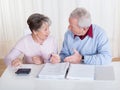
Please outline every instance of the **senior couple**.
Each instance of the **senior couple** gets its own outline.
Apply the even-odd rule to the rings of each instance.
[[[64,36],[64,40],[63,43],[62,48],[59,54],[57,52],[57,43],[55,39],[50,35],[50,31],[49,29],[51,22],[49,18],[41,14],[37,13],[33,14],[28,18],[27,23],[32,33],[20,39],[12,49],[6,56],[4,60],[6,64],[6,65],[10,65],[14,67],[20,66],[22,63],[29,64],[40,64],[47,63],[49,62],[54,64],[56,63],[65,62],[69,62],[75,64],[83,63],[85,64],[100,65],[107,64],[111,63],[112,59],[108,38],[104,30],[100,27],[96,25],[91,23],[91,16],[89,12],[84,8],[76,8],[76,9],[72,11],[69,17],[69,25],[67,30]],[[22,60],[19,57],[22,53],[24,56]]]

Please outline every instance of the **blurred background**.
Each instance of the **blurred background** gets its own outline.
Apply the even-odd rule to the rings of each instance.
[[[0,58],[4,58],[4,57],[15,44],[20,38],[29,33],[30,33],[26,22],[28,17],[29,16],[34,13],[39,13],[43,14],[47,16],[52,20],[52,24],[50,28],[51,32],[52,35],[58,39],[58,43],[59,51],[61,50],[62,42],[64,38],[64,33],[66,32],[68,25],[68,20],[69,16],[73,9],[74,9],[77,7],[83,7],[90,11],[92,18],[92,23],[96,24],[100,26],[105,29],[105,32],[106,30],[110,42],[112,55],[114,57],[120,57],[120,13],[120,9],[119,11],[120,5],[120,0],[0,0]]]

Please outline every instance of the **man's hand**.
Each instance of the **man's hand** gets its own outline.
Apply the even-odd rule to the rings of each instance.
[[[14,67],[20,66],[22,63],[22,61],[18,58],[17,58],[11,62],[11,65]]]
[[[81,53],[80,55],[79,53],[75,48],[74,50],[74,54],[65,58],[64,60],[65,62],[69,62],[74,64],[78,64],[81,63],[82,57]]]
[[[55,64],[56,63],[60,63],[61,59],[60,61],[60,56],[57,54],[52,54],[50,60],[51,63]]]
[[[37,65],[42,64],[44,63],[42,57],[38,56],[34,56],[33,58],[32,56],[32,60],[34,64],[39,64]]]

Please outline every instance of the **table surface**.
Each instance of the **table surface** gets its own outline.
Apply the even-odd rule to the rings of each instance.
[[[0,90],[28,90],[26,89],[33,90],[120,90],[120,62],[113,62],[112,64],[114,68],[114,70],[115,80],[91,80],[87,81],[86,79],[86,81],[80,80],[71,80],[61,79],[44,80],[37,78],[38,73],[40,72],[40,69],[42,69],[43,65],[39,65],[27,64],[20,66],[23,67],[28,68],[32,68],[31,73],[27,76],[19,76],[14,73],[18,68],[14,68],[8,67],[5,71],[0,79]]]

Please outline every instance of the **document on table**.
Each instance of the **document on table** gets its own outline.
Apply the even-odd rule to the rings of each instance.
[[[44,79],[64,79],[69,66],[69,63],[67,62],[65,63],[58,63],[56,64],[46,63],[40,72],[38,76],[39,78]]]
[[[86,80],[94,80],[94,76],[95,66],[93,65],[77,64],[70,64],[69,71],[68,72],[67,79],[73,79]]]
[[[114,73],[114,69],[112,65],[107,65],[101,66],[103,65],[99,66],[96,66],[95,73],[95,80],[114,80],[115,79],[114,76],[115,78]]]
[[[113,67],[112,65],[108,66],[110,65],[95,65],[79,64],[71,64],[67,62],[63,63],[58,63],[56,64],[46,63],[41,70],[38,75],[38,78],[43,79],[65,79],[65,78],[69,80],[70,79],[86,80],[114,80],[114,72]]]

